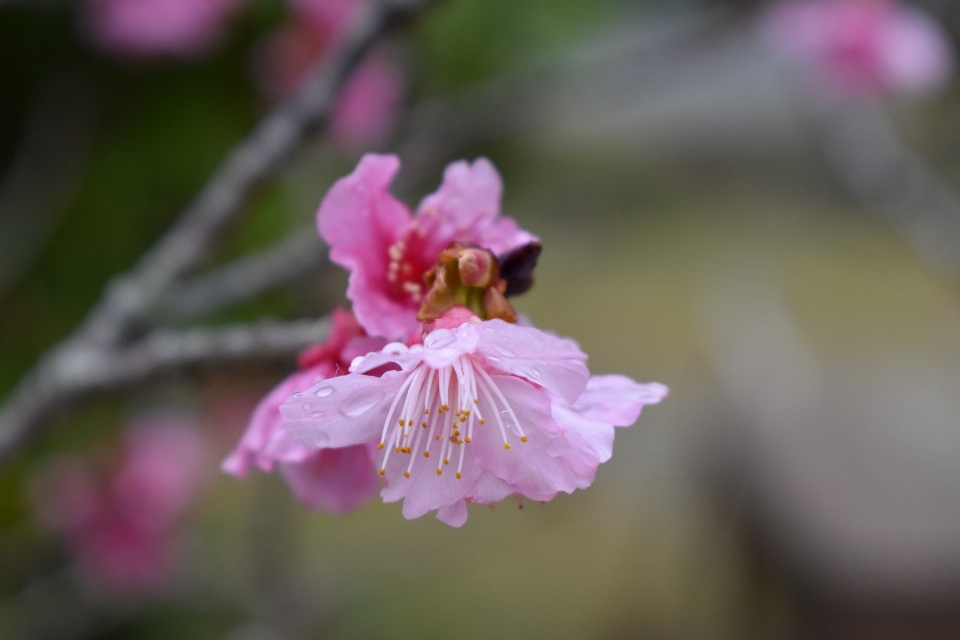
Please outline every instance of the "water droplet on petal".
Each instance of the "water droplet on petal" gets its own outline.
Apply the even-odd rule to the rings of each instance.
[[[365,413],[371,409],[382,399],[382,395],[378,392],[374,391],[373,392],[359,393],[352,395],[338,407],[343,414],[349,417],[357,417]]]
[[[302,394],[298,391],[294,391],[292,395],[295,397],[298,397]]]
[[[541,371],[537,368],[535,367],[531,369],[531,371],[533,375],[538,377],[542,375]]]
[[[312,407],[312,405],[308,403],[306,403],[303,405],[303,409],[309,411]]]
[[[325,385],[327,386],[320,387],[315,393],[316,396],[321,398],[330,396],[334,391],[334,387],[329,385]]]

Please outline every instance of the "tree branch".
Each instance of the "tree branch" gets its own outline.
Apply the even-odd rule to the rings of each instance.
[[[243,301],[250,299],[293,280],[305,273],[326,263],[324,246],[313,227],[293,233],[271,246],[257,253],[243,257],[193,279],[173,286],[157,305],[157,314],[162,320],[174,322],[188,321],[209,315]]]
[[[309,133],[326,121],[342,84],[375,40],[401,18],[411,16],[426,6],[425,0],[392,0],[374,3],[362,17],[340,49],[308,79],[293,97],[270,112],[230,153],[164,236],[138,260],[131,270],[109,282],[101,298],[77,330],[47,352],[15,388],[0,409],[0,460],[13,454],[52,411],[90,392],[131,384],[164,369],[244,358],[290,354],[326,336],[326,320],[279,325],[266,324],[217,330],[196,329],[176,334],[159,328],[145,335],[149,315],[177,281],[198,266],[207,256],[237,216],[251,193],[274,175]]]

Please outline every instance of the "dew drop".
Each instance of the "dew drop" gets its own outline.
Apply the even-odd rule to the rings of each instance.
[[[500,414],[505,426],[509,427],[513,427],[513,422],[510,413],[505,410],[501,410]]]
[[[348,417],[356,417],[365,413],[375,406],[382,398],[381,394],[373,392],[367,393],[359,393],[351,396],[338,407],[341,412]]]
[[[312,405],[308,403],[306,403],[303,405],[303,409],[309,411],[312,407]]]
[[[330,396],[334,392],[334,388],[328,385],[320,388],[315,392],[316,396],[321,398]]]
[[[534,376],[538,376],[538,377],[542,375],[540,370],[538,368],[534,367],[534,368],[530,369]]]

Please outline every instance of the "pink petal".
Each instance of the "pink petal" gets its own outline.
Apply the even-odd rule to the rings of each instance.
[[[631,426],[638,418],[643,406],[658,403],[669,394],[668,387],[658,383],[639,384],[629,378],[619,375],[601,375],[590,377],[585,390],[572,405],[571,409],[585,419],[621,427]]]
[[[590,373],[584,363],[587,357],[574,342],[556,337],[537,329],[507,323],[501,320],[490,320],[476,326],[481,338],[476,352],[483,357],[494,370],[523,377],[552,391],[571,403],[584,391]]]
[[[508,435],[511,445],[509,450],[504,449],[494,415],[495,410],[481,397],[480,410],[488,418],[482,433],[476,433],[468,449],[475,457],[480,468],[488,471],[518,492],[534,500],[549,500],[559,492],[570,493],[578,488],[586,488],[592,481],[600,460],[583,440],[570,441],[563,437],[564,430],[553,421],[550,398],[547,392],[513,376],[491,376],[512,407],[528,438],[527,442],[520,442],[515,433]]]
[[[369,149],[385,141],[395,126],[403,98],[403,78],[396,66],[385,55],[377,55],[369,58],[356,69],[345,85],[338,99],[330,120],[330,135],[337,144],[347,149]]]
[[[282,416],[280,412],[280,405],[295,392],[302,391],[333,374],[329,364],[325,363],[306,371],[297,371],[286,378],[263,398],[253,411],[244,434],[234,450],[221,464],[221,470],[238,478],[244,478],[254,465],[267,473],[271,471],[275,461],[295,462],[306,459],[314,450],[293,439],[281,428]]]
[[[440,508],[437,512],[437,519],[444,523],[456,528],[463,526],[468,518],[467,506],[464,500],[458,500],[458,501]]]
[[[368,154],[363,157],[353,173],[337,181],[324,198],[318,210],[317,219],[319,233],[330,246],[330,259],[351,272],[347,294],[357,319],[369,334],[394,339],[406,337],[418,324],[408,305],[390,297],[386,281],[390,247],[404,236],[413,220],[408,209],[388,192],[389,185],[399,168],[399,160],[394,156]]]
[[[611,459],[614,440],[614,429],[611,424],[590,420],[565,407],[555,404],[552,408],[552,414],[557,423],[563,428],[576,433],[596,454],[601,464]]]
[[[491,162],[485,158],[479,158],[471,164],[465,161],[453,162],[446,167],[441,185],[436,192],[424,198],[419,207],[417,220],[428,240],[426,247],[437,254],[452,241],[473,242],[498,254],[535,239],[533,235],[519,229],[515,221],[510,218],[500,216],[500,207],[503,188],[499,174]]]
[[[299,463],[281,463],[280,472],[297,500],[309,508],[326,510],[336,514],[343,514],[364,504],[379,486],[369,448],[364,444],[336,449],[326,449],[311,452],[310,457]]]
[[[280,410],[284,418],[282,425],[293,437],[312,448],[338,448],[379,441],[387,411],[406,377],[396,372],[388,372],[380,378],[358,374],[351,374],[322,381],[299,394],[294,394],[281,405]]]
[[[479,479],[471,491],[469,497],[470,501],[476,504],[488,504],[497,503],[516,492],[516,490],[498,478],[489,471],[483,471]]]

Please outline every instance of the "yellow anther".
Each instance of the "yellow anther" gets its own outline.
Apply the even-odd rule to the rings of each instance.
[[[382,450],[384,447],[385,446],[383,442],[379,443],[378,448]]]
[[[398,420],[399,426],[404,426],[405,424],[404,420],[402,419]]]
[[[442,407],[443,410],[445,411],[449,411],[449,406],[446,404],[445,403]]]
[[[438,468],[436,471],[436,472],[438,476],[442,475],[442,470]]]
[[[428,415],[430,412],[429,408],[424,410],[424,415]]]
[[[381,469],[379,472],[381,476],[385,475],[385,469]]]
[[[465,440],[466,443],[471,443],[472,441],[470,437],[466,437]]]
[[[449,459],[444,459],[443,462],[445,465],[448,464],[449,464]]]
[[[396,451],[397,453],[401,453],[403,452],[403,448],[398,446],[397,448],[396,446]]]
[[[478,404],[478,399],[476,398],[474,398],[473,401],[476,404]]]
[[[456,473],[456,477],[457,479],[461,479],[462,477],[461,473],[459,471],[457,472]]]
[[[481,419],[478,421],[480,425],[485,424],[485,419]]]
[[[442,440],[441,439],[441,435],[437,435],[436,437],[435,435],[435,440],[438,441]]]
[[[429,451],[424,451],[424,457],[430,458],[430,454]]]
[[[409,478],[410,477],[410,473],[408,471],[404,471],[403,474],[405,478]]]
[[[529,439],[525,436],[522,436],[521,438],[521,442],[527,442],[528,440]]]
[[[423,423],[422,421],[422,426],[423,428],[427,428],[428,424],[425,420]]]
[[[509,443],[505,443],[504,445],[504,449],[507,450],[509,450],[511,447]]]
[[[465,413],[460,419],[461,422],[465,422],[467,420],[467,416]]]

